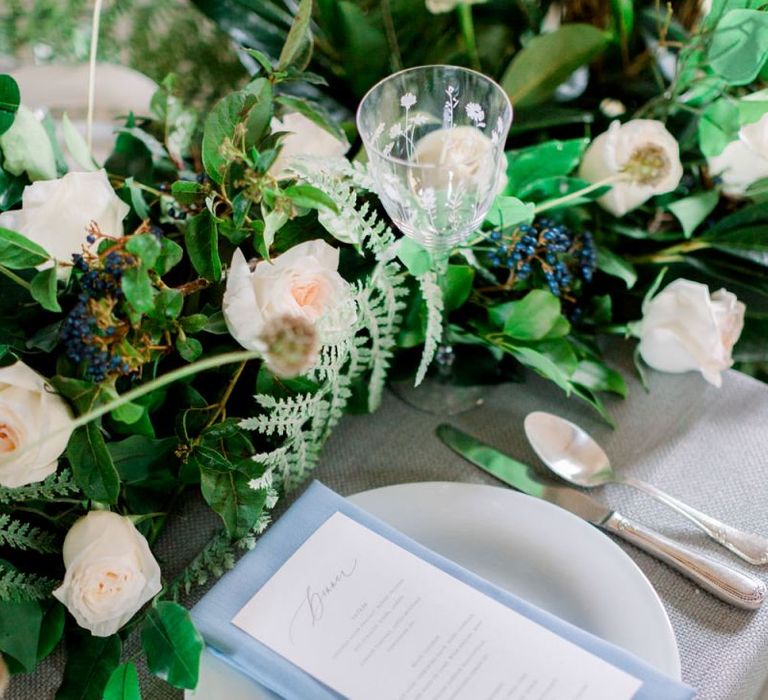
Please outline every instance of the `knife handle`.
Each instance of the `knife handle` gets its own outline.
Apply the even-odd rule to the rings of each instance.
[[[681,573],[718,598],[737,607],[754,610],[760,607],[764,601],[767,593],[766,584],[761,580],[692,550],[618,513],[615,512],[600,526],[664,562]]]

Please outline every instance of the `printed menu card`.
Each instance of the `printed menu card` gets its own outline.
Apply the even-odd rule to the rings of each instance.
[[[641,686],[641,681],[455,578],[338,511],[322,524],[232,619],[232,623],[344,697],[364,699],[579,700],[629,700]]]

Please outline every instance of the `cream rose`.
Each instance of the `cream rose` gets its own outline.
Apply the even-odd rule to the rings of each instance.
[[[68,427],[73,418],[67,404],[40,375],[20,361],[12,365],[0,368],[0,485],[12,488],[43,480],[56,470],[59,457],[66,447],[71,431]]]
[[[426,7],[432,14],[445,13],[451,11],[461,4],[476,4],[486,2],[486,0],[425,0]]]
[[[62,585],[52,594],[64,604],[80,626],[90,631],[94,636],[105,637],[115,633],[149,600],[161,590],[161,571],[145,539],[128,518],[108,511],[91,511],[71,527],[64,540],[63,555],[66,572]]]
[[[721,153],[707,158],[710,173],[714,176],[719,176],[722,182],[722,192],[733,197],[740,197],[744,195],[749,186],[758,180],[768,177],[768,112],[756,122],[742,126],[739,132],[739,139],[729,143]]]
[[[98,225],[102,233],[114,237],[123,236],[122,221],[130,210],[129,206],[119,199],[112,188],[104,170],[91,172],[71,172],[61,178],[36,182],[26,187],[22,199],[22,209],[0,213],[0,226],[20,233],[41,246],[58,261],[70,262],[72,254],[81,252],[86,243],[87,229],[92,221]]]
[[[270,168],[268,172],[277,178],[290,177],[288,170],[292,159],[298,156],[309,156],[335,158],[344,156],[349,148],[349,144],[340,140],[302,114],[293,112],[285,115],[282,120],[273,117],[271,125],[272,131],[289,132],[284,138],[280,152],[277,158]]]
[[[735,295],[723,289],[711,295],[706,285],[679,278],[670,284],[660,293],[644,305],[642,319],[638,325],[638,334],[640,338],[639,351],[645,362],[652,367],[661,371],[678,373],[694,370],[700,371],[706,380],[719,387],[722,381],[720,373],[732,365],[732,350],[741,333],[744,323],[745,305],[737,300]]]
[[[229,332],[244,348],[263,352],[265,348],[264,335],[270,323],[282,317],[302,317],[315,327],[322,342],[333,343],[356,321],[356,310],[349,285],[338,272],[339,250],[320,240],[312,240],[297,245],[270,262],[261,260],[251,269],[240,249],[235,251],[228,273],[223,303],[223,312]]]
[[[611,178],[616,178],[609,192],[596,201],[615,216],[620,217],[647,201],[652,196],[672,191],[678,186],[683,173],[677,141],[666,129],[662,123],[656,120],[636,119],[623,124],[613,121],[608,130],[594,139],[586,151],[578,175],[589,182],[595,183]]]

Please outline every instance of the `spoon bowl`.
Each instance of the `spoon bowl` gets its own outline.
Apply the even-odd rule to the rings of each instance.
[[[525,418],[524,427],[526,435],[532,447],[539,457],[552,471],[563,479],[575,485],[587,488],[603,485],[616,479],[607,455],[597,442],[584,430],[567,420],[545,412],[532,412]]]
[[[525,418],[524,429],[530,444],[539,457],[550,470],[566,481],[585,488],[592,488],[611,483],[623,484],[639,489],[678,512],[706,533],[709,537],[749,563],[756,565],[768,565],[768,538],[738,529],[692,507],[649,483],[627,476],[619,476],[612,469],[607,455],[595,440],[582,428],[558,416],[544,412],[533,412]]]

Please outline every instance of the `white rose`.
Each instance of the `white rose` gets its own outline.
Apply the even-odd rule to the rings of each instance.
[[[707,157],[710,174],[721,177],[723,192],[729,196],[740,197],[744,195],[749,186],[760,179],[768,177],[768,112],[759,121],[742,126],[739,132],[739,139],[730,142],[719,155]]]
[[[286,114],[282,120],[273,117],[271,125],[272,131],[291,132],[282,140],[282,147],[277,158],[270,168],[269,173],[277,178],[290,176],[288,170],[291,160],[298,156],[306,156],[335,158],[344,156],[349,148],[349,144],[340,140],[302,114],[293,112]]]
[[[356,321],[356,310],[349,285],[338,272],[339,253],[337,249],[318,239],[301,243],[271,261],[261,260],[251,269],[240,249],[235,250],[228,273],[223,303],[223,312],[227,326],[232,336],[245,348],[262,352],[266,349],[263,337],[268,325],[282,317],[302,317],[317,329],[321,342],[332,343]]]
[[[620,217],[642,204],[654,195],[669,192],[675,189],[679,183],[683,173],[677,141],[658,120],[636,119],[622,125],[617,121],[612,122],[608,130],[595,138],[586,151],[579,170],[579,177],[593,183],[616,177],[609,192],[596,201],[615,216]]]
[[[129,206],[119,199],[112,188],[104,170],[90,172],[71,172],[61,178],[36,182],[26,187],[22,199],[22,209],[0,213],[0,226],[17,232],[43,247],[57,261],[70,262],[72,254],[81,252],[86,240],[87,230],[91,222],[95,222],[103,234],[120,238],[123,234],[122,221],[130,210]]]
[[[744,321],[745,305],[737,300],[735,295],[723,289],[711,295],[706,285],[679,278],[670,284],[660,293],[644,305],[643,317],[638,326],[640,340],[639,351],[645,362],[652,367],[661,371],[678,373],[694,370],[700,371],[707,381],[719,387],[722,381],[720,373],[732,365],[732,350],[741,333]]]
[[[63,556],[66,572],[62,585],[52,594],[64,604],[80,626],[90,631],[94,636],[105,637],[115,633],[149,600],[161,590],[161,571],[145,539],[128,518],[108,511],[92,511],[74,523],[66,535],[63,546]]]
[[[460,4],[476,4],[486,2],[486,0],[425,0],[425,4],[428,11],[434,14],[445,13],[453,10]]]
[[[65,449],[71,432],[67,427],[72,421],[71,412],[67,404],[40,375],[20,361],[12,365],[0,368],[0,485],[13,488],[41,481],[57,469],[58,458]]]

